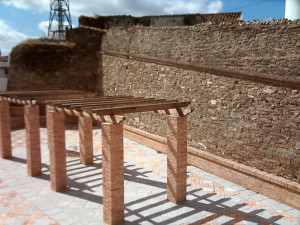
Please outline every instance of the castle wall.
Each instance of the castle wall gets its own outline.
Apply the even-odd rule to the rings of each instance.
[[[101,43],[101,39],[105,32],[100,30],[81,27],[77,29],[69,30],[67,34],[67,42],[43,39],[37,39],[27,40],[14,48],[11,54],[11,64],[8,76],[8,90],[37,89],[51,89],[55,88],[94,91],[97,83],[99,64],[98,54]]]
[[[102,59],[103,67],[102,73],[104,94],[109,95],[129,95],[171,99],[177,99],[181,101],[189,100],[194,111],[188,117],[188,140],[190,145],[225,158],[231,159],[252,167],[299,182],[300,176],[300,113],[299,108],[300,98],[299,87],[299,36],[300,26],[299,21],[290,22],[285,21],[278,21],[245,23],[240,25],[205,25],[190,27],[165,27],[113,28],[108,31],[102,42],[102,49],[115,52],[154,57],[156,61],[150,60],[146,61],[104,54]],[[297,87],[284,87],[279,84],[273,85],[258,82],[254,77],[252,81],[231,77],[227,77],[205,72],[200,72],[178,66],[167,66],[157,62],[161,59],[169,59],[181,62],[187,62],[267,73],[272,79],[272,75],[276,75],[284,80],[289,79],[295,80]],[[165,117],[152,113],[130,115],[126,121],[130,125],[165,137]]]
[[[93,27],[101,29],[109,29],[113,27],[125,27],[127,28],[137,26],[160,26],[164,27],[177,26],[188,26],[205,23],[221,24],[222,23],[230,23],[235,24],[240,22],[242,18],[242,12],[233,12],[229,13],[223,13],[201,14],[193,14],[171,15],[150,16],[136,17],[124,15],[120,16],[105,16],[95,15],[94,17],[82,16],[79,17],[79,25],[84,26]]]

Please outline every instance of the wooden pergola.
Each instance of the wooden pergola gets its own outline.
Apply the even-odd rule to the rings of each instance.
[[[94,93],[66,90],[53,90],[49,91],[34,91],[4,92],[0,93],[0,153],[2,158],[8,158],[12,156],[11,148],[9,102],[25,105],[25,119],[28,174],[33,177],[41,174],[41,161],[39,127],[39,105],[46,105],[49,153],[50,153],[50,177],[52,190],[57,191],[65,190],[67,185],[65,138],[65,114],[78,117],[80,141],[80,159],[82,164],[89,165],[93,163],[93,143],[92,131],[93,120],[100,121],[102,128],[103,190],[104,221],[108,224],[119,224],[124,222],[124,169],[123,146],[123,122],[126,118],[125,114],[140,112],[151,112],[167,114],[167,156],[168,160],[167,171],[167,192],[168,200],[176,204],[184,202],[186,198],[187,147],[187,116],[190,110],[186,108],[191,102],[168,101],[164,99],[147,98],[128,96],[98,96]]]

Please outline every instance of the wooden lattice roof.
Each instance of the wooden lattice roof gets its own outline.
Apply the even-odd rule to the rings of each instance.
[[[23,91],[16,91],[0,92],[0,99],[8,102],[17,104],[26,105],[45,104],[46,99],[47,100],[51,100],[55,99],[56,100],[63,99],[82,98],[93,97],[98,95],[97,93],[93,92],[88,92],[72,90],[39,90],[25,91],[21,90]]]
[[[187,114],[191,111],[185,108],[192,102],[188,101],[180,102],[177,100],[168,101],[165,99],[159,99],[128,96],[99,96],[96,94],[98,93],[68,90],[49,90],[45,91],[27,91],[5,92],[0,92],[0,98],[5,101],[25,105],[33,105],[37,104],[48,105],[53,110],[59,112],[63,112],[70,115],[77,116],[82,116],[105,122],[119,122],[125,119],[124,115],[129,113],[146,112],[152,111],[158,113],[163,113],[169,115],[183,116]]]

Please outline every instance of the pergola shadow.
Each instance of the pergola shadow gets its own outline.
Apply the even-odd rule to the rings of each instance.
[[[166,199],[159,198],[160,200],[141,208],[129,209],[133,206],[149,199],[165,195],[166,191],[156,194],[151,195],[146,198],[141,198],[126,204],[125,205],[127,212],[125,219],[127,224],[140,224],[143,222],[147,222],[150,224],[181,224],[185,223],[200,224],[204,224],[212,222],[219,219],[223,220],[222,224],[237,224],[243,221],[253,222],[257,221],[259,225],[261,221],[262,221],[276,225],[276,220],[280,219],[280,216],[273,216],[266,220],[258,214],[264,212],[263,208],[259,210],[254,210],[249,213],[245,213],[239,210],[246,205],[244,204],[236,204],[231,207],[226,206],[226,202],[230,201],[230,198],[225,198],[217,201],[209,200],[216,194],[208,193],[204,194],[199,190],[192,190],[187,192],[187,195],[195,197],[191,200],[188,200],[184,203],[177,205],[171,203]],[[167,205],[166,209],[158,210],[155,213],[155,208],[162,205]],[[132,221],[127,220],[127,216],[134,216],[136,219]],[[227,217],[229,221],[224,220],[222,217]],[[206,201],[210,203],[202,203]]]
[[[246,213],[242,211],[242,208],[246,206],[245,204],[235,204],[229,207],[226,203],[232,199],[228,198],[225,198],[217,200],[213,200],[216,194],[212,193],[206,193],[200,189],[196,189],[188,191],[187,194],[190,198],[185,203],[177,205],[168,201],[166,197],[166,182],[162,182],[158,180],[150,182],[147,175],[152,171],[145,171],[140,168],[134,168],[133,165],[125,165],[125,181],[131,182],[137,185],[149,185],[162,190],[154,193],[152,192],[145,197],[138,197],[131,201],[125,201],[125,224],[140,224],[146,222],[150,224],[180,224],[185,222],[194,223],[208,223],[221,218],[222,217],[231,217],[231,223],[228,220],[228,224],[233,224],[243,221],[253,222],[262,221],[276,225],[276,220],[280,219],[280,216],[272,216],[267,220],[258,214],[265,212],[263,209],[256,210]],[[102,204],[103,200],[102,196],[87,193],[84,191],[99,187],[103,184],[92,186],[76,182],[77,179],[69,178],[70,189],[62,193],[82,198],[93,202]],[[98,171],[101,167],[101,163],[96,163],[97,165],[88,166],[94,170],[97,176],[102,174]],[[84,178],[91,178],[87,183],[94,182],[95,178],[93,176],[81,177]],[[128,193],[125,187],[125,198]],[[94,161],[101,160],[100,156]],[[168,206],[165,208],[158,209],[163,206]],[[148,204],[143,203],[148,202]]]
[[[125,181],[133,183],[137,185],[148,185],[159,189],[155,193],[151,192],[147,196],[137,197],[131,201],[125,201],[125,224],[140,224],[146,222],[150,224],[180,224],[185,223],[202,224],[220,220],[225,224],[236,224],[242,221],[255,222],[260,223],[260,221],[277,225],[276,220],[280,219],[280,216],[273,216],[267,219],[258,214],[265,212],[263,209],[255,210],[246,213],[242,211],[246,204],[232,204],[229,207],[227,203],[231,201],[230,197],[216,200],[214,198],[216,194],[204,192],[200,189],[195,189],[187,191],[188,200],[184,203],[176,205],[168,201],[166,197],[166,183],[159,180],[149,180],[148,175],[152,171],[145,171],[140,168],[133,168],[133,165],[125,165]],[[96,193],[95,189],[102,187],[102,159],[101,155],[94,156],[94,164],[89,166],[82,165],[79,158],[68,158],[67,162],[68,174],[68,189],[60,193],[100,204],[103,204],[103,197]],[[43,174],[36,177],[37,179],[50,180],[50,176],[49,165],[43,163]],[[26,164],[26,159],[13,157],[9,160],[19,163]],[[88,174],[78,177],[78,175],[87,173]],[[76,169],[70,168],[74,166],[78,167]],[[97,181],[97,184],[89,185]],[[127,193],[125,188],[125,198]],[[226,217],[228,220],[226,223]]]

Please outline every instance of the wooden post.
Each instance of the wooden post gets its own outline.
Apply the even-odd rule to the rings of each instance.
[[[27,171],[29,176],[37,176],[41,174],[41,167],[42,169],[41,163],[41,159],[40,138],[40,132],[39,127],[40,129],[39,112],[39,106],[26,105],[24,111],[24,116],[26,131],[26,137],[27,159]]]
[[[185,202],[186,198],[186,194],[187,158],[187,116],[180,117],[174,116],[167,116],[167,169],[167,192],[168,200],[173,203],[177,204]]]
[[[93,164],[93,132],[92,134],[93,128],[93,123],[92,119],[79,116],[78,118],[79,126],[80,149],[80,159],[81,163],[85,165],[89,165]]]
[[[11,134],[10,115],[10,110],[9,103],[5,101],[0,101],[0,157],[5,159],[8,158],[12,157],[11,138]]]
[[[104,222],[108,224],[120,224],[124,222],[124,174],[123,141],[123,124],[116,124],[102,123],[102,141],[103,145],[102,149],[103,161],[103,195],[104,217]]]
[[[66,160],[65,137],[65,116],[63,112],[56,112],[51,109],[47,105],[47,118],[48,140],[48,145],[50,153],[50,174],[51,186],[52,190],[57,191],[61,191],[66,189],[67,187]]]

